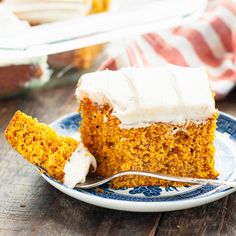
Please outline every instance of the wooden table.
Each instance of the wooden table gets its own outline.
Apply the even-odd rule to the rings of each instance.
[[[10,147],[6,142],[2,134],[7,124],[15,111],[19,109],[30,115],[37,117],[41,122],[50,123],[59,117],[72,112],[76,110],[77,104],[74,95],[75,84],[71,84],[60,88],[52,88],[44,90],[32,92],[25,96],[7,100],[0,102],[0,127],[1,131],[0,142],[0,235],[95,235],[130,235],[128,236],[137,235],[187,235],[236,235],[236,193],[216,202],[203,206],[191,209],[173,212],[159,213],[134,213],[117,211],[105,209],[84,203],[74,199],[58,191],[41,178],[34,168],[30,165],[14,151]],[[225,100],[217,104],[218,108],[232,115],[236,116],[236,90],[234,90]]]

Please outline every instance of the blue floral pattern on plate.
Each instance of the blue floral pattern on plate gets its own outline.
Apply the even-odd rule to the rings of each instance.
[[[105,184],[93,189],[84,190],[76,188],[72,191],[77,191],[84,194],[91,195],[101,198],[124,201],[149,202],[169,202],[190,199],[203,196],[207,194],[213,194],[217,192],[229,191],[231,189],[207,185],[203,185],[180,187],[169,186],[165,188],[160,186],[147,186],[131,188],[115,189],[110,188],[109,184]],[[234,178],[236,177],[235,168],[235,156],[231,149],[221,140],[220,135],[217,136],[216,143],[217,148],[216,157],[216,166],[222,168],[220,172],[220,178],[225,179]],[[81,120],[81,116],[77,113],[71,115],[56,121],[51,125],[59,134],[64,135],[71,136],[75,138],[79,138],[79,124]],[[235,144],[236,138],[236,122],[234,118],[220,112],[217,125],[218,125],[217,130],[219,134],[226,134],[228,139]],[[225,157],[222,161],[220,157]],[[50,177],[45,177],[51,179]]]
[[[163,189],[159,186],[148,186],[150,187],[144,186],[140,186],[142,187],[136,187],[130,190],[129,191],[130,194],[138,194],[142,193],[143,195],[147,197],[158,196],[161,194],[162,190]]]

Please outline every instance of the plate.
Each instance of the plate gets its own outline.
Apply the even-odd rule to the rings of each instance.
[[[116,190],[111,188],[106,184],[99,187],[87,190],[77,189],[79,188],[72,189],[68,188],[62,184],[42,173],[43,178],[57,189],[74,198],[94,205],[107,208],[127,211],[140,212],[161,212],[185,209],[194,207],[209,203],[224,197],[235,191],[236,189],[227,187],[206,185],[197,185],[182,187],[178,187],[170,186],[165,188],[160,186],[150,186],[130,188],[124,188]],[[216,161],[216,169],[220,172],[219,179],[224,180],[236,180],[236,120],[235,118],[224,113],[220,112],[217,124],[218,125],[217,130],[215,143],[216,149],[215,159]],[[55,129],[59,135],[63,135],[70,136],[76,139],[80,139],[79,128],[79,122],[81,121],[81,117],[78,113],[74,113],[57,120],[51,124],[51,127]]]

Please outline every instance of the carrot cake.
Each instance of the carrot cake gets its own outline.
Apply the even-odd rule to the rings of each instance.
[[[58,2],[49,0],[42,1],[34,0],[6,0],[2,2],[4,6],[8,7],[19,19],[24,20],[30,23],[30,25],[36,25],[58,21],[59,21],[74,17],[103,12],[108,10],[110,0],[101,0],[83,1],[79,0],[71,1],[66,1],[66,0]],[[103,49],[103,45],[100,44],[65,52],[54,54],[48,56],[48,63],[51,67],[56,68],[62,68],[68,66],[79,69],[86,69],[90,68],[97,57]]]
[[[53,129],[44,124],[38,122],[37,120],[18,111],[13,117],[5,131],[5,137],[15,150],[23,156],[30,162],[39,167],[50,176],[63,183],[72,189],[78,183],[83,183],[89,171],[91,164],[96,170],[96,161],[94,158],[83,145],[83,144],[72,138],[57,135]]]
[[[26,57],[21,57],[9,56],[1,54],[0,57],[0,97],[4,96],[8,96],[18,92],[23,89],[26,88],[42,84],[49,80],[50,76],[50,72],[48,68],[47,60],[47,56],[38,57],[34,58]],[[17,17],[10,12],[4,7],[0,7],[0,21],[1,29],[0,34],[1,40],[6,40],[10,37],[16,37],[19,33],[23,33],[28,31],[30,27],[27,22],[18,20]]]
[[[79,103],[79,110],[82,115],[82,119],[80,129],[82,141],[89,151],[97,158],[97,174],[106,177],[121,171],[133,170],[155,172],[171,175],[201,178],[216,178],[218,174],[214,167],[214,155],[215,151],[214,142],[218,112],[215,108],[214,98],[210,88],[206,71],[202,68],[189,68],[171,65],[165,67],[135,68],[131,67],[113,71],[108,70],[85,74],[80,78],[76,92]],[[113,181],[114,188],[126,187],[160,185],[167,185],[171,182],[146,177],[131,176],[118,178]],[[176,185],[184,185],[181,183],[170,183]]]

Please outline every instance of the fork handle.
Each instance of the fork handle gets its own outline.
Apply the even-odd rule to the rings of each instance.
[[[200,184],[219,185],[224,185],[230,187],[236,187],[236,182],[232,181],[219,180],[213,179],[209,179],[193,178],[187,177],[173,176],[156,173],[140,171],[125,171],[123,172],[122,172],[115,174],[109,178],[108,177],[109,181],[115,178],[124,176],[129,175],[134,175],[150,177],[158,178],[164,180],[179,182],[191,183],[196,184]]]

